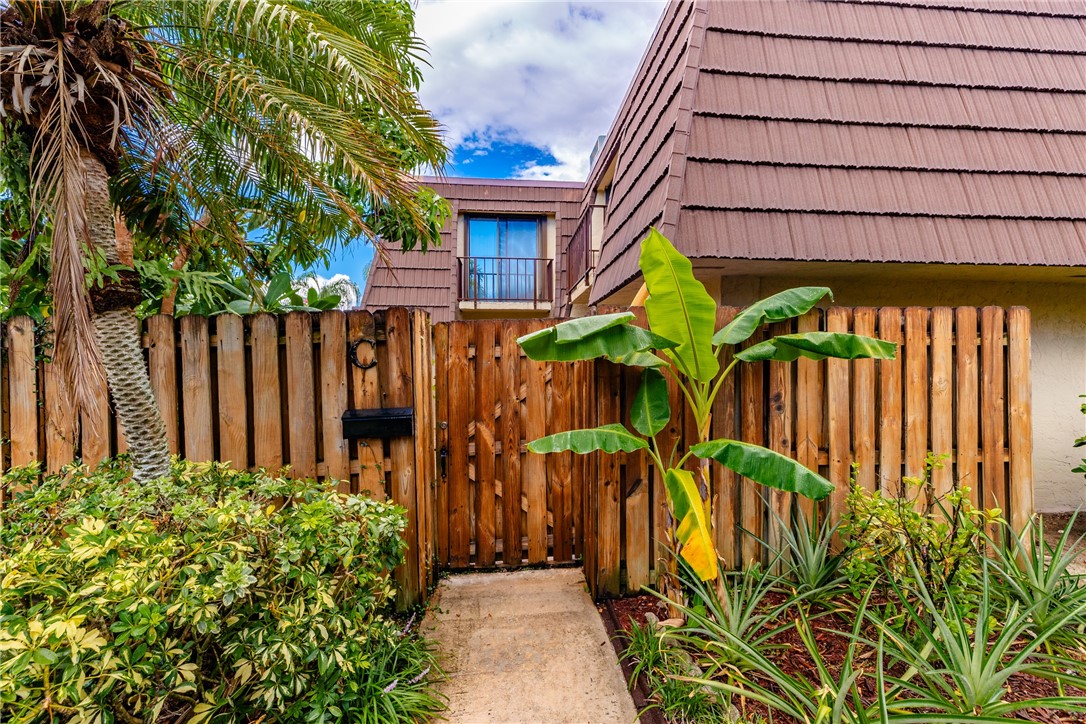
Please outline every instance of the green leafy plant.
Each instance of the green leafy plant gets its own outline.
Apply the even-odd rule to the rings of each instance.
[[[0,717],[6,722],[93,721],[154,722],[160,717],[191,722],[299,721],[320,722],[418,721],[434,715],[442,706],[427,677],[436,670],[429,645],[385,614],[395,591],[387,572],[403,559],[403,510],[387,502],[335,493],[334,485],[231,470],[219,463],[174,463],[170,476],[144,483],[133,483],[127,461],[108,461],[93,472],[77,465],[18,495],[3,508],[0,541]],[[10,491],[34,481],[39,471],[23,467],[5,474],[3,483]]]
[[[645,304],[649,330],[633,326],[634,313],[610,314],[571,320],[518,339],[528,358],[547,361],[570,361],[603,358],[643,369],[641,386],[631,406],[631,431],[618,422],[590,430],[574,430],[530,442],[532,453],[645,450],[663,477],[674,525],[666,534],[670,543],[703,581],[718,577],[718,557],[712,540],[708,472],[711,459],[758,483],[820,500],[832,490],[831,482],[789,458],[760,446],[729,439],[709,440],[712,405],[726,378],[740,362],[793,361],[799,358],[893,358],[894,344],[852,334],[817,332],[783,335],[741,348],[764,323],[785,321],[804,314],[831,293],[826,287],[805,287],[787,290],[751,305],[722,328],[716,330],[717,304],[694,276],[691,263],[655,228],[641,244],[640,265],[648,293]],[[666,375],[674,379],[697,426],[698,442],[683,452],[662,449],[656,437],[672,418]],[[692,456],[701,460],[697,476],[682,468]],[[727,350],[735,350],[726,368],[720,363]]]
[[[634,624],[626,635],[628,643],[623,657],[633,662],[632,684],[643,676],[653,703],[649,708],[658,708],[671,723],[732,722],[731,711],[720,694],[705,686],[699,681],[688,680],[700,676],[700,670],[690,655],[673,641],[664,636],[655,624]]]
[[[906,584],[913,580],[911,567],[914,560],[925,585],[932,590],[952,590],[962,595],[972,587],[984,555],[986,526],[1001,523],[1001,511],[997,509],[982,510],[971,504],[969,487],[961,486],[941,496],[937,495],[931,482],[931,470],[941,466],[941,461],[929,453],[922,478],[903,477],[903,496],[884,495],[882,491],[868,491],[853,480],[847,498],[847,509],[840,520],[840,532],[845,545],[843,571],[858,589],[865,589],[874,581],[897,580]]]

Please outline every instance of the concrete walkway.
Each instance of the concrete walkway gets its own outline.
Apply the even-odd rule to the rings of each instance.
[[[601,619],[586,590],[581,569],[553,569],[497,573],[456,575],[442,581],[423,625],[423,633],[438,643],[442,666],[448,677],[440,688],[449,699],[445,717],[455,724],[509,723],[556,724],[633,724],[638,716]]]

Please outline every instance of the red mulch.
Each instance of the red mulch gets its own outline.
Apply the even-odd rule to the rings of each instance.
[[[778,647],[767,652],[767,657],[789,675],[804,675],[810,680],[817,680],[817,670],[796,629],[792,627],[773,638],[771,643]],[[850,632],[853,623],[842,616],[831,614],[812,621],[821,654],[833,673],[837,673],[846,656],[850,640],[837,631]],[[642,625],[646,623],[645,613],[652,613],[660,620],[667,619],[667,610],[657,597],[646,594],[611,601],[619,626],[625,631],[631,630],[631,621]],[[1010,693],[1008,699],[1015,701],[1033,698],[1059,696],[1057,685],[1053,682],[1030,675],[1017,674],[1009,678]],[[1018,719],[1049,724],[1086,724],[1086,714],[1071,713],[1049,709],[1034,709],[1016,713]],[[873,651],[858,654],[854,665],[861,667],[873,667],[876,663]],[[861,689],[865,695],[873,696],[875,683],[873,677],[862,677],[860,681]],[[768,718],[765,708],[753,702],[747,702],[747,714]],[[1086,692],[1072,687],[1065,687],[1065,696],[1086,697]],[[794,721],[774,712],[773,721],[785,724]],[[771,593],[767,598],[767,605],[779,604],[782,599]]]

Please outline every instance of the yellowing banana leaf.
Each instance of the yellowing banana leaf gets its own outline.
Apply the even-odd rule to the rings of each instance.
[[[691,450],[696,457],[713,459],[741,475],[766,486],[803,495],[814,500],[819,500],[829,495],[835,489],[831,482],[792,459],[769,449],[741,441],[719,439],[692,446]]]
[[[712,537],[710,509],[710,503],[702,501],[692,473],[683,469],[667,469],[665,476],[665,483],[673,514],[676,521],[676,538],[680,547],[679,554],[691,567],[702,581],[714,580],[718,575],[718,559]]]
[[[712,337],[712,345],[730,344],[738,344],[746,340],[764,323],[784,321],[805,314],[822,298],[832,293],[828,287],[798,287],[781,292],[754,303],[742,311]]]
[[[646,440],[631,433],[621,424],[616,423],[590,429],[581,429],[562,432],[534,440],[527,445],[528,450],[535,453],[550,453],[570,451],[581,454],[599,450],[608,453],[614,453],[619,451],[630,452],[647,448],[648,444]]]
[[[645,302],[646,315],[653,332],[675,341],[678,345],[666,351],[690,377],[700,382],[707,382],[713,379],[719,371],[719,362],[713,353],[711,340],[715,326],[717,304],[706,291],[703,284],[693,276],[691,262],[676,250],[669,240],[653,228],[641,245],[639,263],[649,294]]]
[[[777,361],[793,361],[802,356],[816,360],[828,358],[851,359],[869,358],[880,359],[894,359],[896,351],[896,344],[865,336],[846,333],[818,332],[809,332],[775,337],[736,353],[737,358],[747,361],[772,360]]]

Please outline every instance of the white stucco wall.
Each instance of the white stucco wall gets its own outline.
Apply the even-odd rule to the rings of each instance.
[[[1086,418],[1081,414],[1079,394],[1086,394],[1086,284],[1076,283],[989,281],[950,278],[895,280],[893,273],[861,278],[836,278],[823,276],[783,277],[723,276],[706,271],[700,273],[710,290],[718,284],[721,303],[743,306],[755,300],[793,286],[823,284],[832,287],[836,303],[845,306],[1028,306],[1032,313],[1032,343],[1035,509],[1041,512],[1064,511],[1086,506],[1086,482],[1082,475],[1069,472],[1084,456],[1082,448],[1072,448],[1072,441],[1086,429]]]

